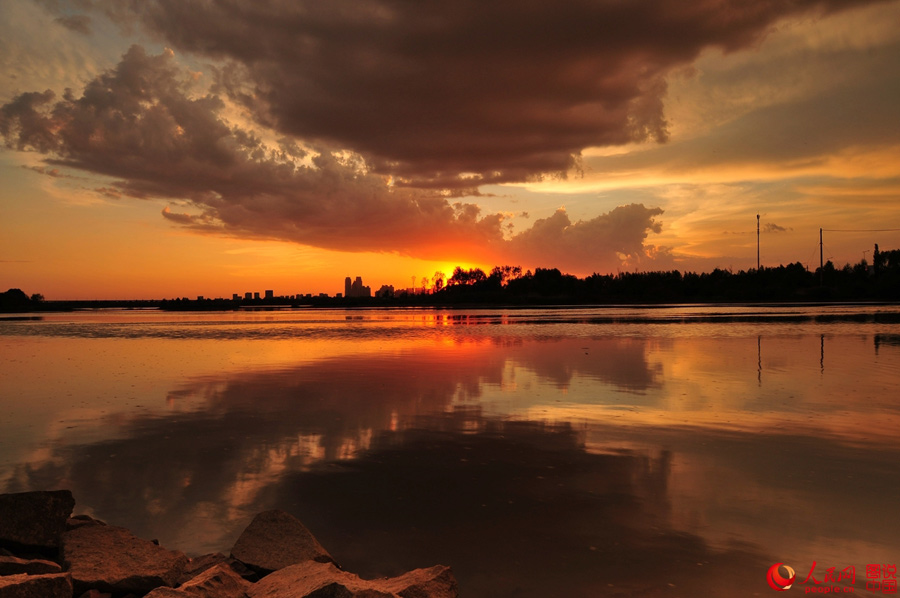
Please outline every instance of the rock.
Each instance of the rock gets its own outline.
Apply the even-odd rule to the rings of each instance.
[[[72,575],[76,591],[82,591],[93,588],[106,592],[144,594],[159,586],[175,586],[188,560],[183,553],[164,549],[148,541],[136,537],[128,530],[120,527],[104,525],[86,525],[64,533],[62,553],[65,567]]]
[[[243,563],[229,556],[227,563],[231,569],[243,578],[251,583],[258,581],[261,577],[257,572],[252,570]]]
[[[400,576],[379,581],[381,588],[391,592],[401,598],[458,598],[457,582],[450,567],[439,565],[426,568],[416,569]]]
[[[278,510],[260,512],[239,537],[231,551],[231,556],[264,575],[291,565],[308,561],[327,563],[334,563],[333,559],[301,522],[286,512]]]
[[[242,562],[221,553],[213,553],[190,559],[178,581],[178,585],[184,584],[203,572],[217,565],[222,564],[227,565],[231,570],[244,579],[251,583],[260,580],[260,575],[250,569]]]
[[[85,515],[70,517],[75,502],[69,491],[0,494],[0,598],[139,598],[375,598],[458,598],[457,583],[449,567],[438,566],[416,570],[390,579],[366,580],[341,570],[309,530],[299,520],[281,510],[259,513],[236,541],[229,558],[219,552],[189,560],[182,552],[165,550],[156,542],[138,538],[126,529],[109,525]],[[21,558],[32,552],[60,558],[63,565],[39,558]]]
[[[193,579],[176,589],[160,587],[147,594],[145,598],[247,598],[246,590],[252,585],[235,572],[226,563],[221,563],[201,573]]]
[[[437,566],[426,569],[417,569],[395,578],[364,580],[353,574],[339,570],[333,563],[322,563],[309,561],[276,571],[250,587],[247,593],[250,598],[458,598],[457,583],[449,567]]]
[[[68,519],[66,523],[66,531],[87,525],[106,525],[105,522],[93,518],[88,515],[76,515]]]
[[[66,521],[74,508],[75,502],[71,492],[67,490],[29,492],[0,495],[0,544],[15,550],[35,550],[43,554],[56,554],[60,545],[60,539],[66,528]]]
[[[0,598],[71,598],[73,594],[73,588],[71,576],[67,573],[56,573],[41,575],[13,575],[0,577]]]
[[[0,576],[24,574],[36,575],[58,573],[62,572],[62,568],[55,562],[44,560],[28,560],[10,556],[0,556]]]
[[[178,581],[179,585],[186,583],[201,573],[217,565],[225,563],[230,559],[221,553],[211,553],[200,557],[190,558],[183,571],[181,576]]]

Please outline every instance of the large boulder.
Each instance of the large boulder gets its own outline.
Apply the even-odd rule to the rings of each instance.
[[[457,583],[449,567],[436,566],[425,569],[417,569],[397,577],[377,580],[364,580],[353,574],[340,570],[332,563],[322,563],[308,561],[276,571],[251,586],[247,593],[250,598],[458,598]]]
[[[94,588],[107,592],[144,594],[160,586],[175,586],[188,560],[182,552],[167,550],[151,542],[137,537],[125,528],[103,525],[87,525],[70,530],[64,534],[62,553],[65,568],[72,574],[76,592]]]
[[[22,559],[12,556],[0,556],[0,576],[23,574],[28,574],[32,575],[56,573],[62,572],[61,566],[54,562],[40,559]]]
[[[33,575],[13,575],[0,577],[0,598],[73,598],[73,586],[71,576],[66,573],[55,573],[57,574]]]
[[[194,578],[175,589],[164,587],[160,587],[147,594],[145,598],[246,598],[246,591],[251,585],[226,564],[222,563],[204,571]]]
[[[259,513],[242,533],[231,550],[231,556],[264,575],[291,565],[307,561],[324,563],[335,562],[332,558],[305,526],[293,516],[281,510],[271,510]]]
[[[56,491],[41,491],[5,494],[0,494],[0,545],[8,547],[15,551],[32,551],[54,555],[58,551],[61,536],[66,531],[66,521],[74,508],[75,502],[71,492],[66,489]]]

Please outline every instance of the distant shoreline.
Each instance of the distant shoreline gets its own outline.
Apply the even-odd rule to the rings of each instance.
[[[878,300],[831,300],[813,301],[807,300],[785,301],[718,301],[714,300],[683,302],[622,302],[612,303],[590,302],[583,303],[546,301],[531,303],[506,303],[457,301],[452,303],[373,299],[369,301],[357,299],[346,301],[330,298],[312,303],[269,305],[262,304],[248,305],[230,301],[199,300],[71,300],[47,301],[26,311],[1,311],[4,320],[33,320],[39,317],[32,314],[114,310],[135,311],[238,311],[255,312],[297,311],[321,309],[429,309],[450,310],[477,309],[502,309],[521,310],[547,308],[558,309],[601,308],[631,308],[662,309],[674,307],[767,307],[862,306],[900,306],[900,301]]]
[[[19,313],[89,309],[157,309],[169,311],[210,311],[330,308],[432,308],[441,309],[489,307],[507,308],[660,305],[746,304],[751,305],[783,304],[804,305],[840,304],[891,304],[900,302],[900,250],[878,253],[872,266],[863,261],[854,266],[846,265],[839,270],[830,262],[813,273],[799,263],[739,272],[717,269],[707,273],[669,271],[592,275],[584,278],[562,273],[556,268],[522,272],[520,268],[496,267],[488,274],[478,269],[466,270],[458,268],[446,282],[442,279],[432,288],[396,292],[386,286],[374,296],[287,295],[259,297],[206,298],[202,297],[152,300],[47,300],[39,293],[30,296],[17,288],[0,294],[0,313]]]

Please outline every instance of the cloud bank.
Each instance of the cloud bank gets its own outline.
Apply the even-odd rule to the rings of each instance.
[[[583,148],[649,140],[665,141],[668,134],[663,108],[667,73],[692,62],[707,47],[731,51],[754,45],[780,18],[813,11],[829,12],[871,2],[864,0],[753,0],[632,0],[533,2],[460,0],[452,2],[411,3],[399,0],[343,0],[332,2],[282,0],[185,3],[172,0],[95,1],[97,7],[122,24],[141,27],[172,47],[224,63],[218,77],[222,90],[251,110],[258,122],[288,134],[354,150],[377,172],[394,176],[399,184],[440,188],[471,188],[473,184],[515,181],[572,168]]]
[[[392,251],[437,259],[449,256],[471,260],[504,259],[540,255],[545,242],[559,244],[560,265],[586,271],[618,260],[614,251],[642,253],[641,242],[659,211],[633,207],[616,210],[617,218],[631,221],[631,227],[605,226],[609,214],[585,223],[570,223],[563,211],[510,240],[503,239],[503,214],[483,214],[476,204],[451,201],[435,191],[390,187],[383,176],[371,172],[357,156],[322,147],[309,152],[285,138],[275,148],[263,142],[254,131],[229,124],[221,115],[225,103],[215,94],[190,95],[195,78],[176,64],[171,50],[156,57],[133,45],[117,67],[89,82],[78,99],[70,90],[58,99],[52,91],[22,93],[0,109],[0,132],[8,147],[50,154],[47,161],[54,169],[65,167],[113,177],[117,182],[97,190],[110,197],[112,192],[136,198],[169,198],[177,207],[167,207],[162,215],[174,224],[196,230],[246,238],[277,239],[344,251]],[[596,243],[585,234],[589,229],[609,236]],[[583,243],[588,250],[565,260],[566,253]]]
[[[659,209],[632,203],[585,221],[572,222],[564,210],[534,222],[533,228],[511,236],[501,214],[484,214],[478,205],[457,200],[485,184],[528,180],[575,169],[585,147],[668,139],[663,103],[668,73],[690,64],[706,47],[733,51],[755,44],[780,18],[805,12],[842,10],[865,0],[798,0],[791,2],[709,0],[689,3],[673,0],[522,2],[448,2],[420,5],[391,0],[320,2],[284,1],[185,3],[172,0],[82,1],[122,25],[147,32],[172,47],[216,62],[202,78],[178,65],[171,50],[155,56],[134,45],[117,66],[88,82],[81,93],[25,92],[0,107],[0,134],[11,149],[46,153],[49,168],[66,167],[112,177],[104,192],[133,197],[170,199],[162,215],[176,226],[245,238],[277,239],[344,251],[391,251],[425,258],[540,263],[582,273],[667,263],[668,251],[645,244],[648,234],[660,232]],[[89,35],[91,17],[67,14],[65,26]],[[246,111],[252,124],[235,124],[226,116],[235,105]]]

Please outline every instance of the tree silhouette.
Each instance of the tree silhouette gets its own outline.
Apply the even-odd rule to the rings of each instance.
[[[0,294],[0,311],[7,312],[19,312],[30,311],[32,307],[32,301],[27,294],[20,289],[16,288],[12,288],[4,293]]]
[[[466,270],[458,266],[454,270],[453,274],[447,282],[447,287],[458,286],[472,286],[487,279],[487,275],[479,268],[475,268]]]

